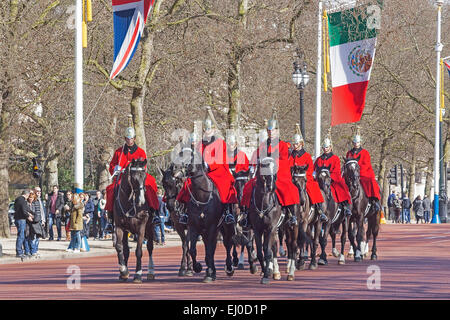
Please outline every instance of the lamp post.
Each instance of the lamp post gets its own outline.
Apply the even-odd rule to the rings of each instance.
[[[294,83],[299,91],[300,95],[300,125],[301,133],[304,139],[306,139],[305,135],[304,114],[304,89],[309,81],[309,76],[307,72],[307,66],[305,62],[303,62],[303,68],[300,67],[300,63],[296,60],[294,63],[294,71],[292,75],[292,79]],[[301,58],[300,54],[298,58]]]

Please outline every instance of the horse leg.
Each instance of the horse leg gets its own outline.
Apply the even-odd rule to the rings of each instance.
[[[248,260],[250,267],[250,272],[251,274],[255,274],[258,270],[258,268],[256,264],[257,259],[255,249],[253,243],[254,239],[254,235],[253,232],[249,231],[248,232],[248,237],[250,241],[246,244],[247,252],[248,256]]]
[[[144,239],[145,229],[145,224],[143,224],[140,229],[139,233],[138,234],[137,243],[135,252],[136,258],[136,270],[135,275],[133,281],[135,283],[142,283],[142,259],[143,253],[142,248]]]
[[[313,270],[317,269],[318,265],[316,259],[316,255],[317,249],[319,245],[319,238],[321,231],[321,224],[319,220],[314,226],[314,239],[312,244],[311,255],[311,261],[309,266],[309,270]]]
[[[279,249],[280,257],[282,257],[286,256],[286,252],[283,247],[283,243],[284,231],[282,228],[279,228],[277,232],[278,236],[279,244]]]
[[[299,226],[294,226],[294,228],[290,236],[288,247],[288,255],[287,274],[288,272],[287,280],[292,282],[295,278],[296,263],[297,247],[298,227]]]
[[[123,229],[118,226],[116,226],[115,231],[116,237],[116,241],[115,246],[118,256],[119,265],[119,269],[120,273],[119,280],[124,281],[128,280],[129,274],[128,269],[126,265],[124,254],[123,242],[122,240],[125,235],[124,234]]]
[[[348,235],[350,243],[350,251],[349,249],[348,257],[353,257],[354,255],[354,251],[355,253],[357,248],[356,245],[355,240],[356,236],[356,232],[352,223],[352,222],[349,221],[348,224]]]
[[[236,247],[233,243],[232,237],[234,233],[234,226],[232,225],[227,225],[222,227],[223,241],[223,243],[226,249],[226,266],[225,270],[227,275],[231,277],[234,273],[235,264],[234,257],[234,252],[236,252],[236,259],[237,257]],[[232,264],[231,251],[232,247],[234,249],[233,256],[233,262]]]
[[[348,220],[347,217],[345,217],[342,222],[341,244],[341,251],[339,257],[338,264],[340,265],[344,265],[345,263],[345,257],[344,253],[346,240],[348,224]]]
[[[204,236],[206,237],[201,236],[204,238],[205,252],[205,262],[207,267],[205,276],[203,280],[204,283],[209,283],[216,280],[216,270],[214,264],[214,255],[216,247],[217,241],[217,237],[218,233],[215,225],[209,227],[208,231]],[[229,262],[231,265],[231,256],[226,258],[230,260]],[[227,252],[227,256],[230,254]]]
[[[185,229],[180,226],[180,224],[176,224],[176,228],[175,226],[177,232],[180,237],[182,244],[182,253],[179,271],[178,272],[178,276],[185,276],[187,272],[187,239],[186,234],[184,230]]]
[[[192,229],[188,232],[189,244],[189,255],[191,256],[193,267],[193,269],[195,273],[199,273],[202,271],[202,267],[201,263],[196,260],[196,258],[197,252],[196,247],[198,236],[199,235],[197,231]]]
[[[337,258],[339,257],[339,252],[336,248],[336,231],[334,227],[332,226],[329,233],[331,238],[332,244],[332,255]]]
[[[239,263],[239,262],[240,258],[239,260],[237,250],[237,246],[238,245],[234,244],[232,246],[232,255],[233,267],[237,267]]]
[[[260,264],[262,272],[263,275],[265,271],[265,266],[263,249],[262,236],[260,232],[259,231],[255,231],[255,242],[256,246],[257,258]]]
[[[153,259],[152,254],[154,246],[153,241],[154,239],[153,234],[153,230],[149,231],[151,232],[147,232],[147,238],[148,236],[147,243],[147,249],[149,257],[148,272],[147,276],[147,280],[154,280],[155,278],[155,272]],[[153,228],[153,226],[154,225],[150,224],[151,228]]]
[[[277,259],[277,254],[278,252],[277,247],[277,243],[273,235],[272,237],[272,244],[269,243],[271,250],[272,257],[273,263],[273,279],[276,280],[280,280],[281,278],[281,274],[279,270],[279,267]]]
[[[318,263],[320,265],[328,265],[326,250],[327,243],[328,239],[328,235],[330,226],[330,222],[326,222],[328,223],[322,224],[321,228],[322,228],[320,233],[319,240],[321,248],[321,254]]]
[[[269,246],[270,239],[269,238],[268,232],[264,232],[264,238],[262,246],[263,251],[264,255],[264,266],[263,273],[264,271],[263,277],[261,280],[261,284],[269,284],[270,280],[270,278],[273,274],[273,259],[271,249]]]
[[[372,230],[373,242],[372,249],[371,260],[377,260],[377,254],[376,241],[379,231],[380,226],[379,221],[379,217],[378,215],[374,215],[376,216],[372,217],[371,221],[369,219],[369,223],[371,222],[372,226]]]
[[[355,252],[354,262],[358,262],[362,261],[363,257],[362,252],[361,245],[364,239],[364,226],[363,221],[361,218],[357,225],[357,232],[356,236],[357,246]]]

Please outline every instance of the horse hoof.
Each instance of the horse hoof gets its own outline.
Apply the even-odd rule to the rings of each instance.
[[[237,267],[239,263],[239,259],[233,259],[233,267]]]
[[[333,247],[332,254],[333,256],[337,258],[341,255],[340,254],[338,250],[334,248]]]
[[[258,271],[258,266],[254,265],[250,268],[250,273],[252,274],[256,274]]]
[[[339,260],[338,263],[338,265],[345,265],[345,260]]]
[[[234,269],[230,270],[226,270],[226,274],[229,278],[230,277],[234,275]]]
[[[202,266],[200,262],[198,262],[194,264],[193,268],[195,273],[200,273],[202,270]]]
[[[286,251],[284,250],[279,252],[280,256],[281,257],[285,257],[286,255]]]
[[[188,271],[184,269],[180,269],[178,273],[178,276],[181,277],[186,276],[187,272]]]
[[[321,259],[318,260],[318,265],[328,265],[328,264],[327,260]]]
[[[238,270],[244,270],[244,265],[240,263],[239,263],[237,267]]]
[[[153,274],[147,274],[147,280],[155,280],[155,275]]]
[[[310,263],[309,268],[309,270],[316,270],[318,267],[317,263]]]
[[[377,255],[376,254],[372,254],[371,256],[371,260],[377,260]]]
[[[273,273],[273,279],[276,280],[280,280],[281,278],[281,274],[279,273]]]
[[[138,283],[136,284],[142,283],[142,280],[141,275],[135,275],[134,280],[133,278],[133,283]]]
[[[305,262],[303,261],[298,261],[296,264],[296,270],[305,270]]]
[[[349,258],[353,258],[354,254],[348,253],[347,257]]]
[[[194,274],[195,273],[191,270],[187,270],[185,276],[190,277],[192,277]]]
[[[120,275],[119,277],[119,281],[124,282],[126,282],[128,280],[129,276],[128,274],[126,275]]]
[[[354,260],[356,262],[361,262],[362,260],[362,258],[360,257],[355,257]]]
[[[294,279],[295,279],[293,275],[288,275],[287,277],[287,281],[294,281]]]
[[[267,278],[263,277],[260,282],[262,284],[269,284],[270,282],[269,278]]]
[[[214,278],[209,276],[205,276],[202,282],[205,283],[210,283],[214,281],[216,279]]]

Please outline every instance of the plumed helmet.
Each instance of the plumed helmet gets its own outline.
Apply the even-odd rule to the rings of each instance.
[[[332,147],[331,132],[331,126],[328,130],[328,132],[323,142],[322,147],[325,148]]]
[[[208,116],[207,120],[206,118],[203,124],[204,125],[203,129],[206,131],[208,131],[212,129],[213,127],[213,123],[212,121]]]
[[[133,127],[128,127],[125,129],[124,136],[125,137],[129,139],[135,138],[136,136],[136,135],[135,131]]]
[[[277,120],[272,118],[272,120],[271,118],[268,122],[267,129],[269,130],[273,130],[277,128]]]
[[[303,142],[304,144],[304,140],[300,130],[300,126],[297,122],[296,127],[296,132],[293,138],[293,143],[295,144],[299,144],[297,143]]]
[[[237,141],[236,138],[237,137],[233,134],[231,134],[228,136],[227,143],[230,145],[235,145]]]
[[[355,132],[355,133],[352,138],[352,142],[355,143],[361,143],[361,139],[360,128],[361,127],[357,126]]]

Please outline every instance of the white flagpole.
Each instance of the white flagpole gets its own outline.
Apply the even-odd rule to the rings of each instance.
[[[322,69],[322,22],[323,6],[323,2],[319,0],[318,25],[318,47],[317,58],[316,89],[316,121],[315,144],[315,160],[320,156],[321,132],[321,85],[322,77],[321,79]]]
[[[439,158],[440,132],[439,130],[440,112],[440,56],[443,46],[441,43],[441,12],[443,0],[436,0],[435,2],[438,8],[437,27],[437,39],[436,46],[435,50],[437,54],[436,61],[436,100],[435,135],[435,147],[434,170],[434,212],[431,223],[440,223],[439,212],[439,177],[440,179],[439,170]]]
[[[82,0],[76,0],[76,26],[75,49],[75,124],[75,140],[74,163],[74,178],[75,192],[79,193],[83,191],[83,184],[84,180],[83,169],[83,98],[83,65],[82,30],[82,22],[83,18],[82,5]]]

